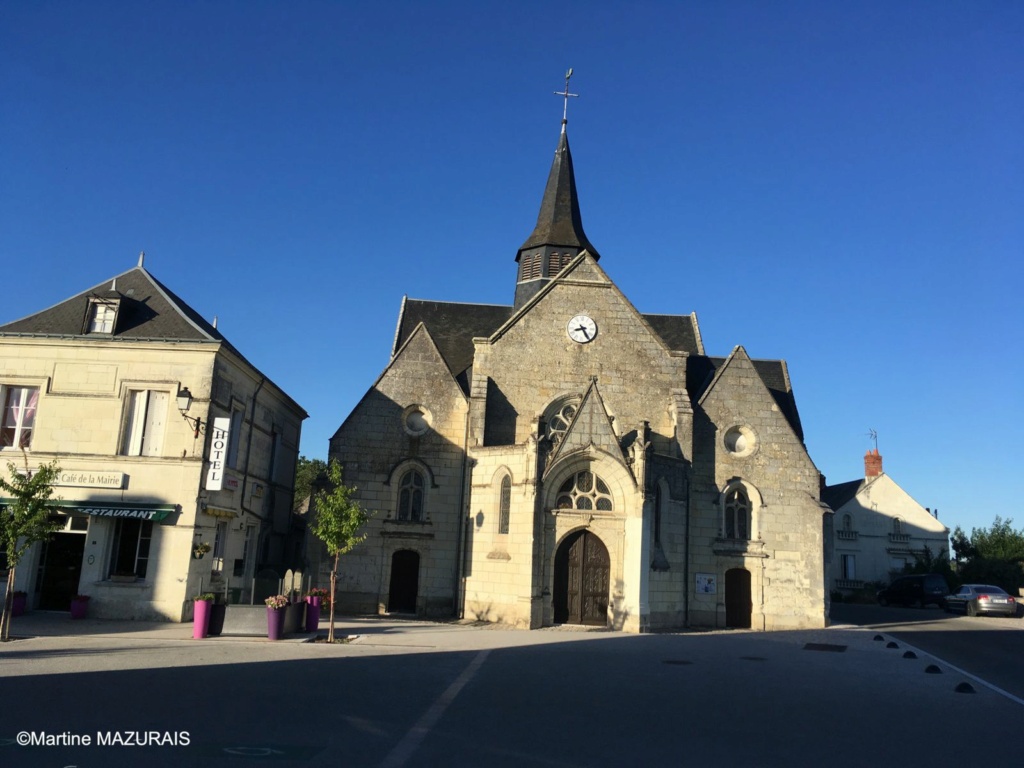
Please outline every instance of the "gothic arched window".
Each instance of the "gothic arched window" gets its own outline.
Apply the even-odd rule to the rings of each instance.
[[[415,469],[410,469],[402,476],[399,486],[399,499],[397,520],[421,521],[423,516],[423,502],[424,484],[423,475]]]
[[[510,512],[511,484],[511,478],[506,474],[501,481],[499,503],[498,530],[498,534],[509,534]]]
[[[749,539],[751,505],[745,489],[738,485],[727,491],[724,498],[724,537],[730,539]]]
[[[556,507],[560,509],[569,509],[611,511],[613,507],[610,490],[603,480],[591,472],[586,470],[577,473],[568,478],[559,489],[556,501]]]
[[[559,402],[548,412],[546,420],[546,435],[549,439],[553,448],[559,444],[564,436],[580,404],[580,397],[570,397]]]

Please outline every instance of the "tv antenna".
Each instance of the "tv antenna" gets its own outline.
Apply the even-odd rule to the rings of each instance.
[[[874,449],[877,454],[878,451],[878,442],[877,431],[873,429],[869,429],[868,436],[874,443]]]

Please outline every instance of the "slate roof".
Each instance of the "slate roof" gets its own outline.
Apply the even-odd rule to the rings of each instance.
[[[785,361],[779,360],[751,360],[752,364],[783,414],[799,439],[803,442],[804,436],[794,395],[790,387]],[[687,389],[693,402],[696,402],[708,387],[719,367],[725,362],[727,358],[691,355],[688,360],[687,373]]]
[[[865,480],[860,479],[823,487],[821,495],[821,500],[829,506],[833,511],[836,511],[855,498],[857,494],[865,484]]]
[[[397,351],[421,322],[425,325],[452,373],[468,393],[468,370],[472,365],[474,352],[473,337],[488,337],[510,318],[514,308],[510,306],[431,301],[407,299],[404,303],[396,335],[392,354]]]
[[[114,340],[167,340],[176,341],[219,342],[239,354],[226,339],[194,310],[142,267],[136,267],[44,310],[0,326],[0,335],[13,335],[110,338]],[[120,304],[116,325],[110,336],[86,333],[86,319],[90,298],[120,298]],[[116,290],[111,290],[111,284],[116,285]]]
[[[601,257],[589,241],[583,229],[568,138],[563,126],[558,145],[546,185],[536,225],[532,233],[519,249],[516,258],[517,263],[523,251],[542,246],[555,246],[570,247],[577,250],[586,249],[596,261]]]
[[[660,336],[670,350],[681,350],[693,355],[699,354],[703,352],[700,345],[696,328],[696,318],[692,315],[658,315],[644,314],[644,318],[655,332]]]
[[[154,341],[214,343],[231,352],[255,370],[255,366],[216,329],[197,312],[144,268],[138,266],[44,310],[0,326],[0,337],[37,337],[82,338],[118,341]],[[120,302],[115,326],[111,334],[87,334],[87,314],[91,297],[107,300],[117,298]],[[286,393],[267,379],[270,383],[296,406],[306,418],[308,414]]]

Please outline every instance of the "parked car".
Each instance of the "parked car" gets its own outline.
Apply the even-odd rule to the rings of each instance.
[[[973,616],[981,614],[993,614],[1009,616],[1017,616],[1017,600],[1001,588],[993,585],[965,584],[957,592],[948,596],[946,600],[946,611],[963,610],[967,616]]]
[[[899,604],[906,606],[924,607],[930,603],[944,608],[946,598],[950,590],[943,576],[939,574],[917,574],[898,577],[888,586],[877,593],[877,600],[880,605]]]

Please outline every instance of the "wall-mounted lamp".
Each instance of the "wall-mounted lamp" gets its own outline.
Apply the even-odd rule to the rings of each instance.
[[[193,398],[189,389],[186,387],[179,390],[177,397],[177,406],[183,417],[187,423],[194,428],[194,437],[197,438],[201,434],[205,434],[205,426],[202,422],[200,417],[191,417],[186,414],[191,406]]]

